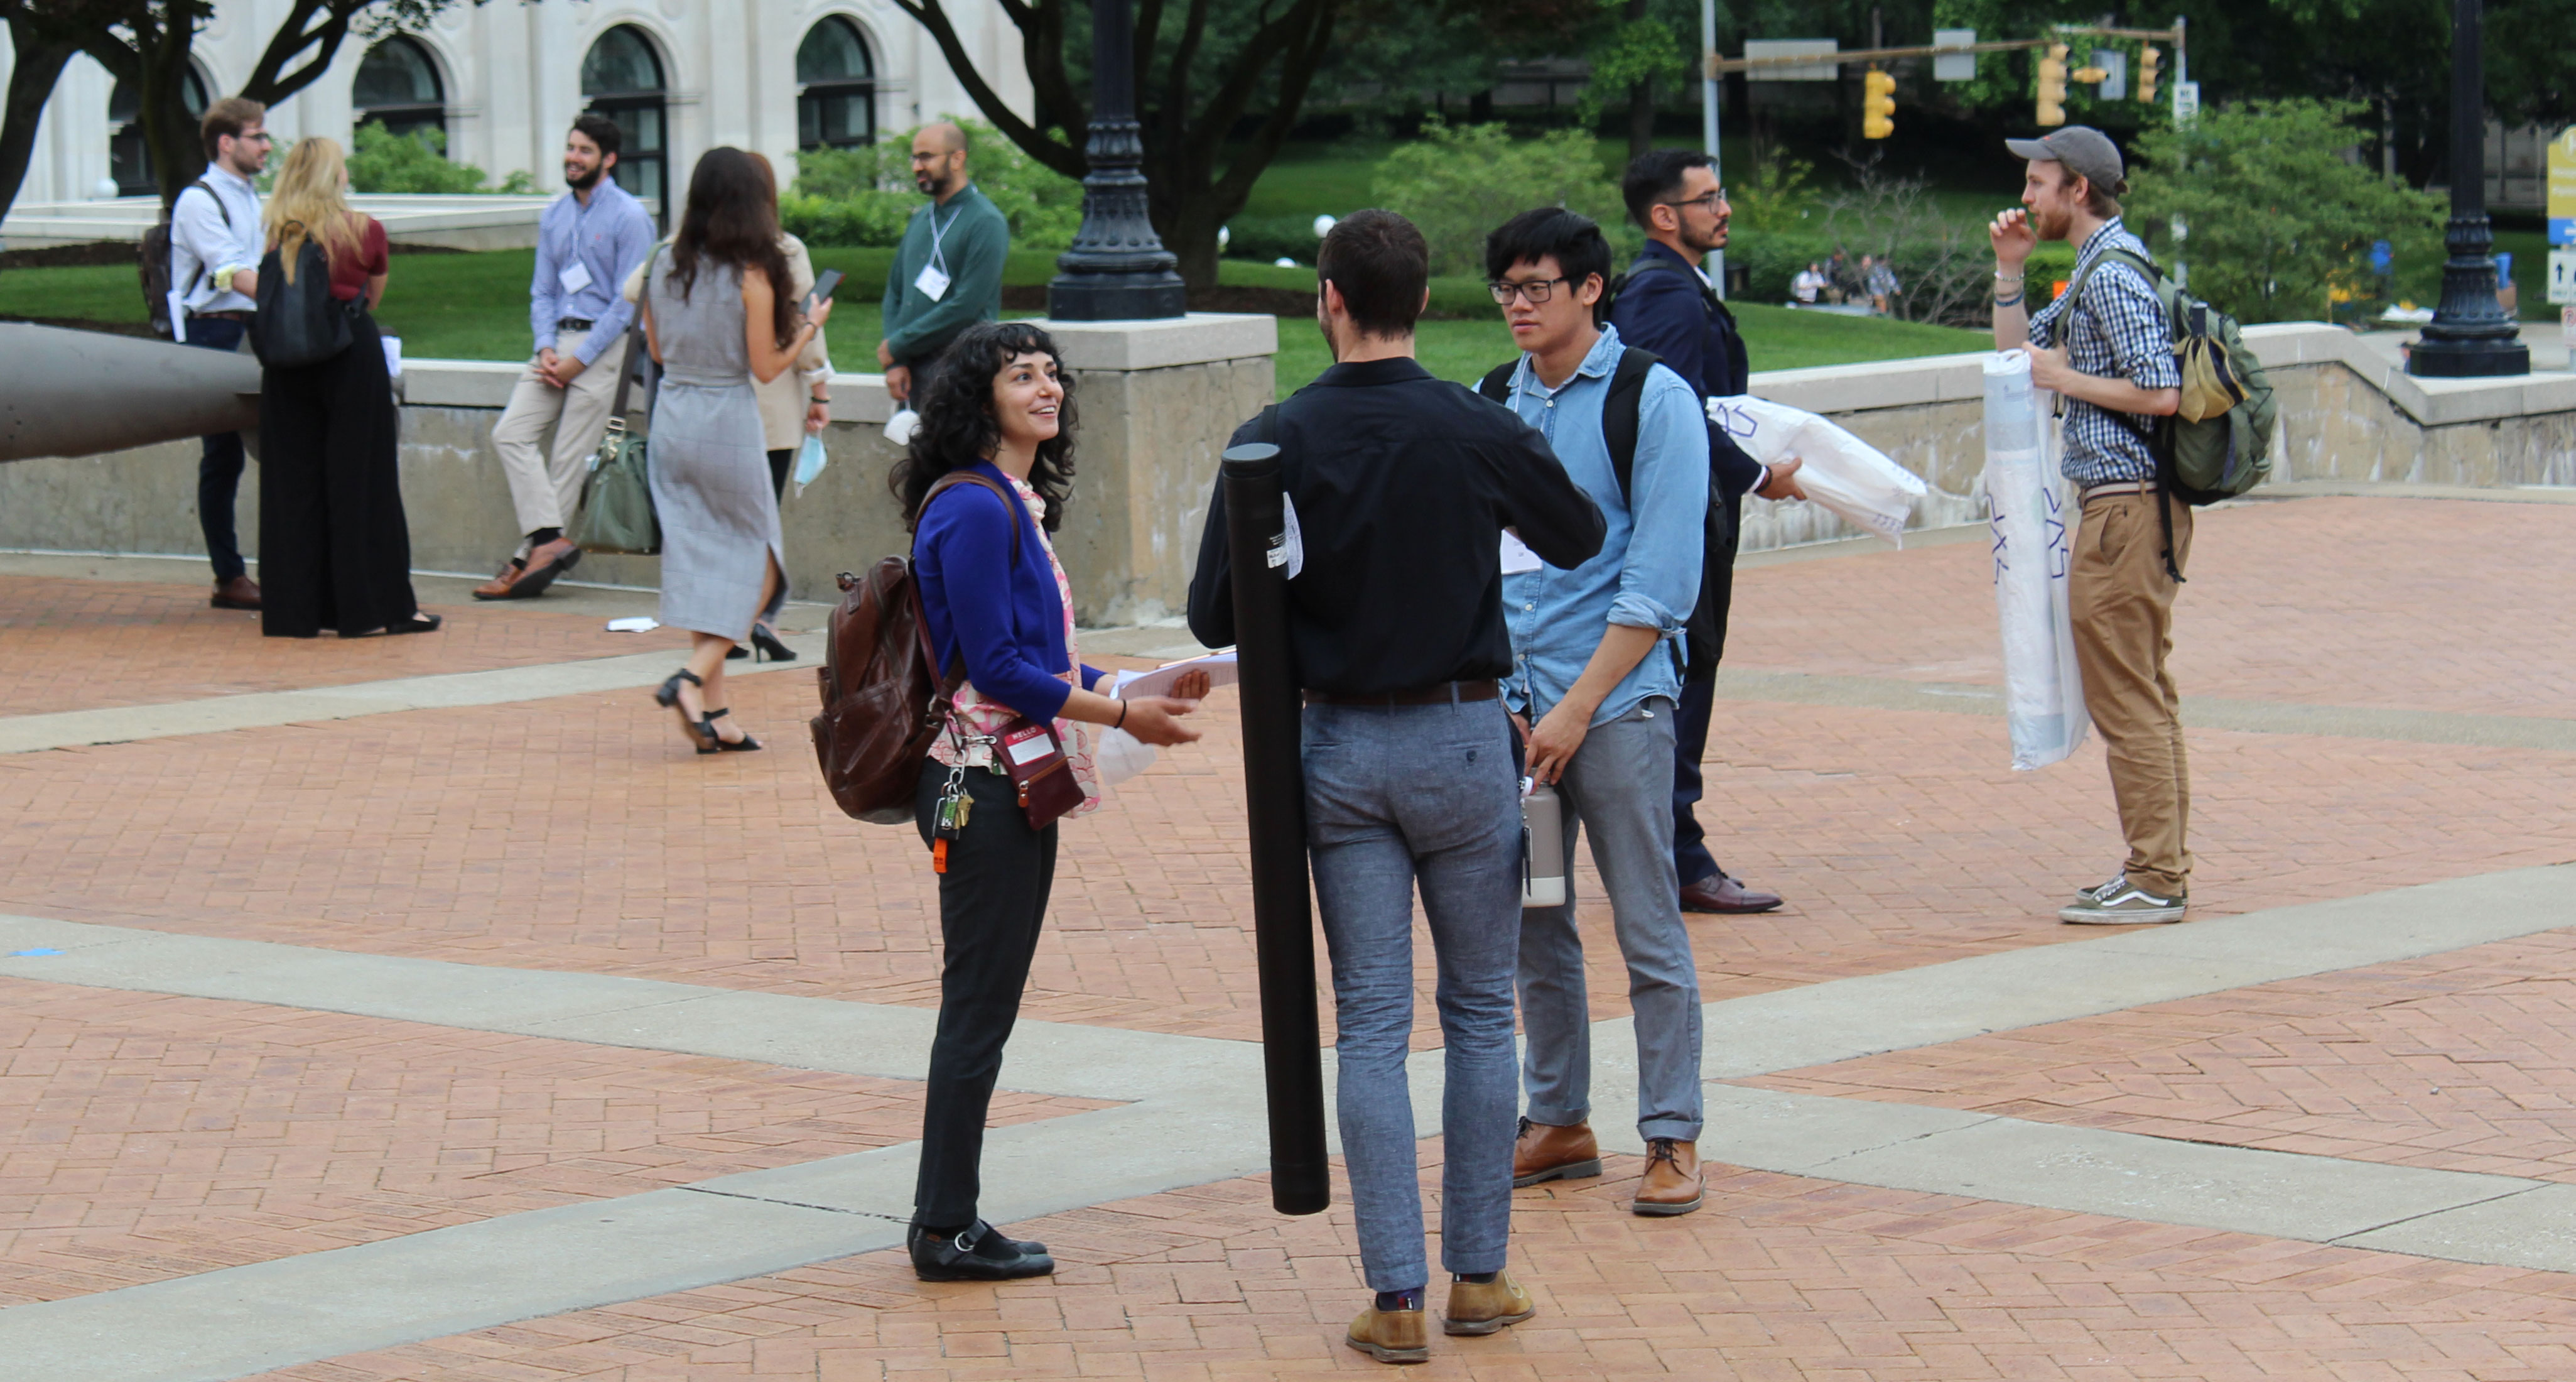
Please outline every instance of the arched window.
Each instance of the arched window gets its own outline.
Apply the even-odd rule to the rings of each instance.
[[[582,65],[582,87],[588,111],[609,117],[621,127],[622,145],[613,175],[620,186],[643,201],[664,225],[669,219],[666,80],[662,64],[649,38],[633,25],[622,25],[608,30],[591,48]]]
[[[380,123],[399,136],[425,129],[439,130],[443,140],[446,128],[445,92],[435,64],[426,49],[408,36],[389,36],[366,53],[352,87],[353,124]]]
[[[111,170],[121,196],[155,195],[159,190],[145,135],[139,120],[139,94],[121,78],[113,88],[109,105]],[[185,74],[182,93],[184,103],[191,117],[201,117],[210,101],[205,84],[192,66]]]
[[[857,26],[844,17],[830,16],[817,23],[804,38],[797,53],[799,148],[838,147],[871,144],[876,137],[872,59],[865,41]]]

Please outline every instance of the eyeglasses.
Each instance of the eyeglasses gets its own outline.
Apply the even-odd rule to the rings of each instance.
[[[1700,197],[1677,202],[1662,203],[1676,209],[1697,208],[1713,214],[1729,200],[1725,191],[1722,187]]]
[[[1551,300],[1553,284],[1574,282],[1569,277],[1559,277],[1519,282],[1494,281],[1489,283],[1489,290],[1494,301],[1501,306],[1509,306],[1515,296],[1524,296],[1533,306],[1543,304]]]

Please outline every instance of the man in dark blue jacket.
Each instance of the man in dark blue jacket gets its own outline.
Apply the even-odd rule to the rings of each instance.
[[[1708,398],[1745,394],[1749,375],[1747,354],[1732,317],[1697,263],[1726,244],[1730,210],[1709,155],[1697,151],[1652,150],[1630,162],[1622,182],[1626,209],[1648,238],[1611,310],[1610,319],[1625,343],[1650,351]],[[1794,477],[1796,459],[1770,468],[1748,456],[1720,431],[1711,433],[1712,500],[1722,512],[1723,536],[1707,553],[1699,603],[1688,623],[1688,663],[1676,715],[1675,853],[1684,910],[1735,914],[1765,912],[1783,905],[1780,895],[1755,889],[1726,874],[1710,853],[1693,810],[1703,793],[1701,764],[1709,731],[1716,669],[1723,650],[1743,496],[1749,492],[1771,499],[1805,498]]]

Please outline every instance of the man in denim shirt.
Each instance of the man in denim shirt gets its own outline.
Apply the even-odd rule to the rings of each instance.
[[[1710,477],[1707,431],[1698,390],[1661,364],[1647,374],[1638,397],[1634,460],[1623,485],[1602,425],[1624,346],[1592,319],[1613,261],[1597,224],[1568,210],[1542,207],[1510,220],[1487,239],[1487,273],[1524,356],[1510,378],[1509,406],[1545,436],[1570,477],[1602,509],[1607,529],[1599,554],[1569,571],[1507,558],[1503,595],[1515,662],[1504,696],[1526,729],[1529,773],[1564,797],[1564,844],[1570,857],[1578,821],[1589,834],[1629,973],[1639,1064],[1638,1125],[1649,1163],[1633,1208],[1642,1215],[1687,1214],[1703,1199],[1695,1144],[1702,1124],[1700,999],[1694,959],[1678,902],[1671,789],[1683,627],[1698,597]],[[1527,1046],[1523,1069],[1528,1108],[1515,1149],[1515,1185],[1599,1173],[1599,1148],[1589,1126],[1590,1043],[1583,949],[1571,894],[1563,907],[1524,910],[1518,980]]]

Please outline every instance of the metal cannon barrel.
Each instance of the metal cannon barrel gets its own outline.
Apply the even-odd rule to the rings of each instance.
[[[255,358],[129,336],[0,322],[0,461],[99,454],[196,436],[253,429],[258,423],[261,370]]]
[[[1222,459],[1236,624],[1256,949],[1275,1208],[1285,1214],[1311,1214],[1327,1208],[1330,1194],[1303,805],[1300,696],[1286,628],[1285,516],[1276,445],[1254,443],[1228,449]]]

